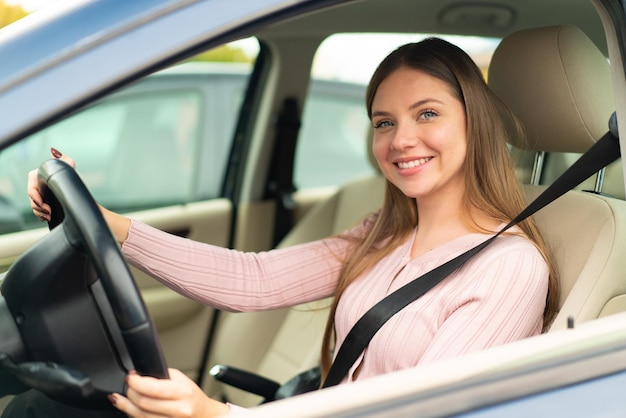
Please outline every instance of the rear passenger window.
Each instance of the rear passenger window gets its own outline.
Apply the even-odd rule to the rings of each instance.
[[[254,60],[259,50],[257,40],[249,39],[229,45],[229,52],[235,51],[250,62],[224,63],[200,61],[198,57],[188,62],[154,74],[110,96],[72,116],[35,134],[0,153],[0,226],[0,233],[12,232],[42,225],[32,214],[26,192],[27,173],[50,157],[50,147],[54,147],[75,159],[78,171],[97,201],[110,209],[120,212],[155,208],[219,197],[236,122]]]
[[[368,131],[368,119],[364,109],[364,85],[356,83],[313,79],[303,112],[301,133],[298,142],[294,165],[294,182],[298,188],[306,188],[340,184],[360,175],[365,175],[375,172],[366,157],[365,137]]]

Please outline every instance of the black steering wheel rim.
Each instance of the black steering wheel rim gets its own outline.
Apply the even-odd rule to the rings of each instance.
[[[84,251],[91,261],[99,277],[120,329],[136,371],[141,374],[162,378],[168,378],[167,368],[163,359],[161,347],[144,302],[119,247],[95,201],[74,169],[63,161],[54,159],[44,162],[38,170],[39,188],[45,200],[53,209],[50,230],[63,223],[70,242]]]
[[[38,173],[39,188],[45,201],[52,207],[51,231],[18,258],[7,272],[3,283],[1,303],[13,318],[17,331],[6,335],[19,334],[23,344],[13,344],[20,349],[7,350],[0,341],[0,354],[3,366],[17,376],[19,381],[42,391],[50,396],[74,405],[100,408],[110,406],[105,396],[112,392],[125,393],[124,375],[132,368],[140,374],[162,378],[168,378],[167,368],[157,334],[146,307],[119,246],[90,193],[74,169],[61,160],[49,160],[40,166]]]

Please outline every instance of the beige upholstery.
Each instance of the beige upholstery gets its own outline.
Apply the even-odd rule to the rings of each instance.
[[[581,30],[573,26],[560,26],[534,29],[517,32],[504,39],[494,53],[489,70],[489,84],[496,93],[523,121],[529,137],[529,144],[512,144],[517,147],[536,151],[575,152],[584,152],[608,130],[608,120],[614,109],[610,71],[607,60]]]
[[[626,310],[626,250],[626,202],[611,198],[607,198],[579,191],[572,191],[550,204],[534,216],[545,238],[553,250],[561,277],[562,292],[561,299],[561,309],[551,329],[561,329],[566,327],[569,316],[579,323],[606,315]],[[528,198],[534,198],[539,194],[543,186],[526,186]]]
[[[496,52],[490,70],[489,84],[525,122],[529,137],[529,144],[512,144],[516,147],[531,151],[545,151],[551,153],[542,172],[542,184],[550,184],[607,130],[609,117],[615,108],[608,61],[579,28],[572,26],[558,26],[518,32],[506,38]],[[601,191],[609,195],[623,199],[625,198],[621,161],[608,166]],[[546,106],[537,100],[537,92],[549,92],[556,106]],[[577,188],[581,190],[594,190],[596,178],[591,178]],[[542,45],[541,49],[517,48],[517,44]],[[552,131],[550,140],[543,139],[547,131]],[[524,179],[530,178],[529,173],[523,173]],[[537,65],[527,63],[542,63]]]
[[[608,130],[608,120],[614,108],[608,62],[581,30],[572,26],[559,26],[520,31],[503,40],[494,54],[489,73],[489,83],[497,95],[512,108],[525,125],[531,141],[525,148],[535,151],[582,153]],[[536,214],[535,218],[554,253],[562,281],[561,310],[551,329],[565,328],[569,316],[579,323],[608,314],[626,310],[626,216],[626,201],[576,191],[571,191]],[[536,197],[543,187],[527,186],[526,191],[529,199]],[[513,144],[520,147],[524,144]]]

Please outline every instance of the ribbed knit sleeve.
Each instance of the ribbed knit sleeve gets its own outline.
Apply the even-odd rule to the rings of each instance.
[[[327,297],[333,294],[341,267],[340,258],[344,255],[348,241],[337,238],[333,238],[260,253],[246,253],[201,243],[172,235],[133,220],[127,240],[123,243],[122,250],[130,264],[150,275],[169,287],[191,298],[222,310],[233,311],[256,311],[290,306]]]

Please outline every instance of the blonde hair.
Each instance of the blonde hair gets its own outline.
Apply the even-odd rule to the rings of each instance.
[[[465,178],[465,192],[463,201],[468,217],[464,220],[473,231],[490,233],[479,226],[471,217],[469,208],[478,208],[495,220],[507,223],[526,207],[526,202],[514,171],[507,145],[507,138],[511,142],[522,141],[525,136],[520,122],[488,87],[479,68],[464,51],[450,43],[438,38],[429,38],[422,41],[401,46],[384,59],[373,74],[366,93],[366,105],[370,119],[373,100],[379,85],[392,73],[400,68],[410,68],[427,74],[445,82],[453,93],[464,105],[467,123],[467,152],[465,160]],[[387,180],[383,205],[370,233],[363,240],[357,241],[350,237],[344,236],[346,240],[352,240],[354,247],[344,263],[326,327],[322,347],[322,369],[324,378],[330,367],[332,359],[331,351],[335,336],[334,319],[339,300],[347,287],[404,241],[418,224],[416,200],[407,196]],[[549,286],[544,315],[544,331],[557,313],[560,291],[556,268],[550,252],[533,220],[527,219],[518,225],[526,237],[532,241],[541,253],[549,267]],[[376,246],[386,240],[386,246]]]

